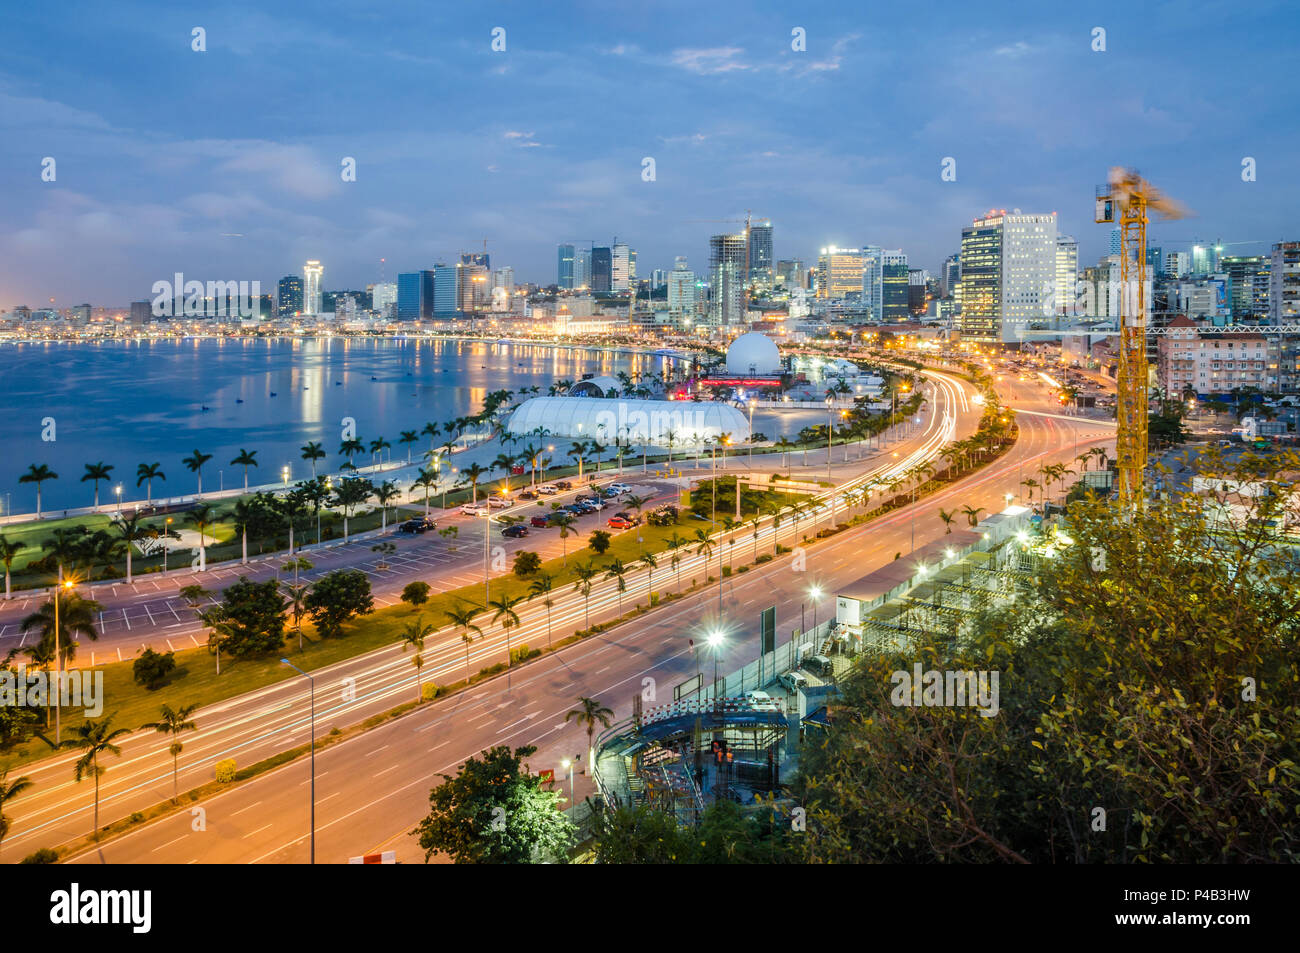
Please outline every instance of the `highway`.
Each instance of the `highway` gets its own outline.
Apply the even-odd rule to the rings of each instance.
[[[496,680],[318,753],[318,860],[332,862],[387,846],[409,861],[418,855],[404,834],[421,816],[433,778],[488,744],[539,744],[534,768],[551,767],[581,751],[585,741],[581,730],[562,722],[578,695],[599,696],[622,716],[648,676],[666,693],[699,665],[686,641],[717,621],[717,588],[712,587]],[[78,859],[114,862],[173,862],[300,861],[306,859],[306,760],[204,801],[206,831],[193,831],[189,814],[150,824]],[[726,671],[756,656],[752,633],[760,609],[776,604],[779,632],[789,635],[813,582],[829,593],[910,548],[914,510],[907,506],[864,528],[849,531],[809,549],[806,572],[795,572],[786,557],[729,579],[723,589],[723,623],[736,631],[718,663]],[[213,761],[232,755],[243,765],[307,739],[305,682],[298,679],[199,712],[201,730],[186,737],[181,789],[210,780]],[[944,534],[936,509],[966,503],[995,512],[1007,492],[1019,492],[1019,479],[1043,462],[1070,461],[1083,447],[1112,438],[1113,429],[1093,421],[1023,414],[1021,441],[1007,456],[972,477],[915,505],[916,546]],[[409,660],[394,647],[317,672],[318,735],[381,711],[415,696]],[[8,858],[83,834],[89,823],[89,788],[72,784],[69,757],[25,769],[38,787],[13,805],[14,828],[5,845]],[[104,778],[102,816],[106,822],[170,795],[172,763],[159,736],[133,736]],[[929,423],[913,441],[866,456],[863,477],[912,464],[973,427],[975,412],[964,384],[937,374]],[[465,660],[459,638],[428,649],[425,679],[449,681],[463,676]],[[582,601],[570,593],[552,612],[557,633],[581,625]],[[503,635],[493,630],[471,650],[471,669],[503,656]],[[590,600],[593,620],[615,615],[616,595],[608,582]],[[541,642],[545,611],[532,609],[515,641]],[[675,574],[663,567],[655,574],[658,591],[675,589]],[[687,556],[681,569],[684,580],[700,574],[700,556]],[[646,590],[644,574],[629,582],[628,603]],[[340,697],[342,679],[355,678],[355,699]],[[760,552],[773,544],[769,525],[757,541]],[[1042,400],[1024,409],[1050,415],[1052,407]],[[754,544],[745,529],[737,548]],[[783,539],[794,530],[788,520],[779,530]],[[579,777],[578,796],[590,787]],[[812,532],[806,519],[799,533]]]

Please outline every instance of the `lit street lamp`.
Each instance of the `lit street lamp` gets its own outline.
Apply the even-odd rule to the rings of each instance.
[[[711,696],[716,703],[717,695],[718,673],[718,656],[721,648],[725,640],[723,633],[715,629],[710,632],[706,639],[707,643],[713,650],[714,669],[713,678],[713,687]]]
[[[294,665],[286,659],[281,659],[281,663],[293,669],[309,680],[310,702],[310,770],[311,777],[310,784],[310,863],[315,864],[315,774],[314,751],[314,678]]]
[[[566,809],[566,814],[572,815],[574,795],[574,775],[575,759],[566,759],[562,760],[561,765],[568,773],[570,792],[569,803]]]

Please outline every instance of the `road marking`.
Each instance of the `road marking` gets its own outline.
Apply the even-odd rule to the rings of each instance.
[[[245,811],[249,810],[261,804],[262,803],[261,799],[253,804],[232,813],[231,817],[237,816]]]
[[[244,835],[242,839],[246,839],[255,835],[273,826],[272,824],[268,823],[268,824],[256,830]]]
[[[389,747],[389,744],[385,744],[368,752],[363,756],[368,757],[381,751]]]
[[[450,743],[450,741],[445,741],[428,749],[427,748],[427,753],[431,753],[439,748],[443,747]]]
[[[157,852],[183,839],[189,835],[187,834],[182,834],[182,835],[155,848],[150,852]]]
[[[374,773],[373,777],[377,777],[390,772],[397,769],[402,766],[400,763],[394,765],[389,768]]]

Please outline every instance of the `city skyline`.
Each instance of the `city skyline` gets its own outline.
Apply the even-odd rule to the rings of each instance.
[[[593,26],[580,3],[568,17],[509,9],[456,18],[414,7],[424,31],[399,30],[343,5],[328,6],[310,21],[221,6],[209,14],[89,11],[72,27],[35,10],[11,16],[14,56],[3,72],[1,129],[20,147],[0,161],[11,186],[7,196],[0,305],[127,304],[177,270],[207,279],[260,279],[266,289],[310,258],[326,263],[326,289],[357,288],[484,247],[525,282],[553,283],[556,245],[626,242],[638,251],[638,276],[669,267],[679,254],[703,273],[711,235],[736,232],[746,211],[774,224],[774,257],[811,259],[823,245],[900,247],[914,265],[932,272],[960,245],[960,230],[991,207],[1059,214],[1060,231],[1078,239],[1080,268],[1108,252],[1109,230],[1091,223],[1091,191],[1113,164],[1136,165],[1197,213],[1188,221],[1153,226],[1151,241],[1167,248],[1220,239],[1257,254],[1290,235],[1297,188],[1286,170],[1296,139],[1281,95],[1294,28],[1279,5],[1256,5],[1227,19],[1219,6],[1178,7],[1178,18],[1106,5],[1077,20],[1029,5],[1011,5],[992,17],[951,8],[939,26],[901,24],[886,36],[866,34],[850,15],[809,16],[765,3],[742,17],[692,9],[689,25],[670,11],[606,11]],[[1221,51],[1250,47],[1249,70],[1203,79]],[[592,90],[602,91],[586,114],[554,106]],[[133,69],[105,73],[94,55],[107,48]],[[476,103],[452,125],[440,104]],[[56,34],[64,56],[36,58]],[[943,159],[956,159],[956,181],[941,179]],[[1106,30],[1106,51],[1093,51],[1095,25]],[[1256,162],[1256,181],[1242,181],[1244,158]],[[204,29],[204,52],[191,50],[193,28]],[[792,50],[794,28],[805,31],[806,51]],[[963,69],[982,78],[977,91],[963,83]],[[497,26],[505,29],[503,52],[491,49]],[[346,158],[356,162],[356,181],[344,181]],[[643,180],[646,157],[654,158],[654,181]],[[54,181],[41,180],[49,157]]]

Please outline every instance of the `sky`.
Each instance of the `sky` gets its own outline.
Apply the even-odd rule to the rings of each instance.
[[[898,247],[931,273],[959,246],[961,227],[991,208],[1060,213],[1060,230],[1079,239],[1081,267],[1108,252],[1109,228],[1092,222],[1094,189],[1114,164],[1134,166],[1193,212],[1188,220],[1153,225],[1150,241],[1176,249],[1197,240],[1234,242],[1224,253],[1259,253],[1275,241],[1300,239],[1300,140],[1293,72],[1300,13],[1289,3],[924,3],[478,2],[94,3],[9,5],[0,24],[6,53],[0,65],[0,312],[15,306],[121,305],[146,298],[159,279],[261,280],[264,293],[312,257],[325,263],[325,289],[355,288],[487,246],[494,266],[512,265],[517,281],[555,282],[557,244],[626,241],[638,251],[638,274],[671,267],[677,254],[703,272],[709,234],[738,230],[747,210],[773,222],[775,257],[813,259],[824,245]],[[356,159],[356,181],[342,181],[343,158]],[[940,179],[944,157],[955,159],[956,181]],[[1242,181],[1245,157],[1254,158],[1256,181]],[[194,28],[205,30],[206,51],[192,50]],[[1093,50],[1095,28],[1104,29],[1105,51]],[[806,36],[806,50],[792,49],[796,27]]]

